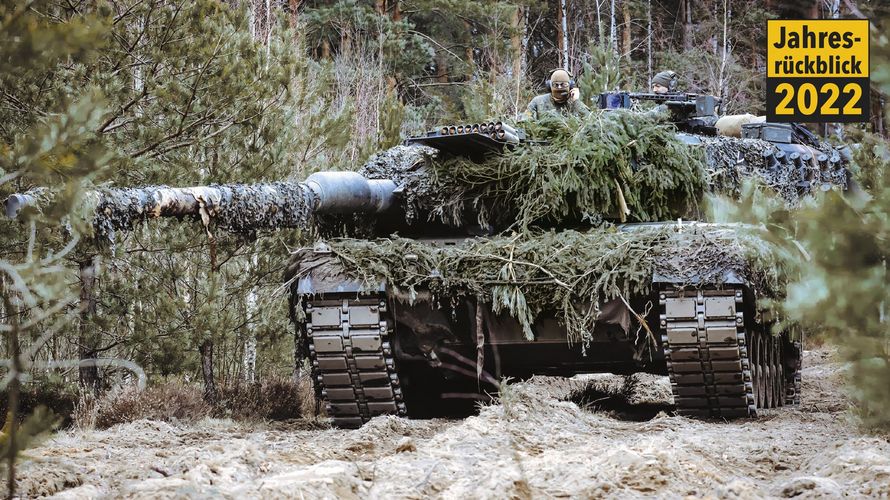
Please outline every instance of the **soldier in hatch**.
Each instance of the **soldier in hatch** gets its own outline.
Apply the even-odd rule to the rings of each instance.
[[[652,79],[651,92],[655,94],[661,94],[676,93],[678,77],[674,71],[668,70],[657,73]],[[670,111],[667,105],[663,103],[655,106],[645,113],[649,116],[655,117],[658,119],[668,120],[670,117]]]
[[[676,89],[677,85],[678,77],[676,73],[670,70],[666,70],[658,73],[653,77],[651,91],[656,94],[675,93],[678,91]]]
[[[547,83],[550,89],[550,93],[537,96],[529,103],[525,114],[527,118],[538,119],[545,113],[552,112],[584,116],[590,113],[589,109],[580,99],[580,90],[574,87],[573,75],[562,69],[557,69],[551,73]]]

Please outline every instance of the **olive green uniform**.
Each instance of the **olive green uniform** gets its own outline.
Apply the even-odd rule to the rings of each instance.
[[[565,102],[557,102],[552,98],[551,94],[543,94],[537,96],[531,100],[527,107],[526,116],[533,119],[536,119],[549,112],[558,112],[564,114],[570,114],[574,115],[585,116],[591,113],[589,109],[580,99],[568,100]]]

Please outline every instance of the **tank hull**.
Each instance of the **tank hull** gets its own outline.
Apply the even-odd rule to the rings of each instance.
[[[530,339],[516,318],[470,296],[442,298],[420,289],[410,297],[381,283],[373,288],[350,278],[325,248],[301,259],[304,270],[292,283],[293,299],[298,335],[312,363],[317,393],[336,426],[355,427],[379,414],[425,417],[467,415],[481,402],[493,398],[505,382],[540,375],[572,376],[577,374],[604,372],[620,374],[646,372],[670,376],[677,413],[707,418],[753,417],[761,410],[798,402],[800,348],[788,332],[773,331],[773,324],[755,311],[756,292],[734,273],[727,273],[717,281],[691,285],[663,275],[653,275],[651,292],[596,304],[598,318],[586,342],[572,341],[556,310],[537,314]],[[594,305],[578,302],[573,307],[589,312]]]

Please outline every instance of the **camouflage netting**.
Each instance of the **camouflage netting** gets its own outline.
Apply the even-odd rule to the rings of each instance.
[[[812,148],[814,158],[809,162],[795,165],[786,158],[781,161],[772,161],[779,149],[769,142],[757,139],[742,139],[718,136],[712,137],[700,136],[704,147],[709,188],[711,192],[737,198],[745,179],[754,179],[769,187],[781,197],[789,208],[797,207],[802,197],[816,190],[826,190],[835,188],[846,189],[848,178],[846,170],[840,166],[840,154],[828,144],[823,142]],[[818,154],[826,155],[822,165],[818,161]]]
[[[243,184],[213,185],[190,188],[171,188],[167,186],[149,186],[138,188],[105,189],[95,192],[92,201],[95,205],[93,225],[96,237],[113,241],[117,231],[131,231],[137,223],[151,218],[161,216],[193,217],[203,221],[206,226],[212,221],[215,226],[235,233],[250,233],[265,229],[294,228],[308,229],[311,225],[315,201],[312,193],[299,184],[287,182],[275,182],[263,184]]]
[[[769,246],[752,231],[737,225],[715,224],[665,224],[618,227],[604,226],[584,231],[535,232],[468,239],[456,245],[441,245],[405,238],[367,240],[340,239],[327,242],[335,258],[313,256],[310,250],[294,255],[289,277],[300,276],[311,271],[314,281],[345,278],[359,281],[372,290],[384,281],[396,295],[415,300],[420,291],[429,291],[435,301],[443,303],[460,296],[479,297],[497,312],[506,311],[519,321],[528,337],[533,338],[532,325],[542,312],[556,313],[567,329],[570,340],[587,343],[600,310],[597,305],[616,298],[627,301],[651,290],[654,272],[683,285],[695,286],[699,282],[718,286],[730,274],[747,281],[759,296],[774,296],[781,287],[780,274],[770,255]]]

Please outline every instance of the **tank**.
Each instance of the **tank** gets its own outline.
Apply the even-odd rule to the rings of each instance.
[[[335,426],[353,428],[380,414],[420,417],[466,414],[498,393],[503,381],[534,376],[606,372],[625,374],[648,372],[669,376],[678,413],[703,418],[754,417],[766,410],[799,403],[801,346],[796,332],[776,328],[776,318],[761,306],[763,299],[783,295],[781,279],[765,258],[766,249],[738,225],[697,221],[701,211],[694,202],[679,220],[626,220],[625,213],[576,213],[517,227],[512,202],[501,197],[462,199],[449,189],[467,180],[441,166],[441,161],[481,162],[513,148],[534,148],[537,143],[522,127],[495,120],[483,123],[444,125],[379,154],[357,172],[318,172],[301,182],[171,188],[165,185],[91,192],[97,236],[109,238],[151,217],[191,217],[235,231],[314,227],[319,242],[294,253],[286,274],[298,356],[308,360],[316,392]],[[676,122],[678,139],[705,156],[708,190],[735,194],[746,177],[756,177],[774,189],[791,206],[816,189],[848,189],[847,155],[792,125],[759,123],[744,126],[744,137],[720,137],[707,117],[692,116]],[[7,217],[15,217],[24,207],[41,203],[42,190],[10,196],[5,205]],[[619,184],[617,207],[626,204]]]
[[[443,200],[433,192],[427,205],[411,202],[412,191],[425,191],[430,157],[463,157],[473,162],[527,141],[523,129],[498,122],[441,126],[375,158],[360,171],[364,177],[394,179],[402,202],[399,216],[354,239],[320,241],[316,247],[295,253],[287,278],[291,286],[291,311],[303,351],[310,361],[317,394],[337,427],[356,427],[381,413],[417,417],[462,415],[496,395],[503,380],[523,379],[536,375],[568,376],[596,372],[624,374],[647,372],[669,376],[678,414],[711,419],[755,417],[768,410],[799,403],[801,354],[800,332],[778,329],[771,311],[757,307],[760,300],[784,294],[771,270],[756,267],[740,248],[753,243],[740,236],[741,225],[688,221],[644,221],[604,226],[571,223],[547,227],[544,233],[503,235],[510,221],[494,227],[477,224],[472,217],[450,220],[436,204]],[[492,305],[492,291],[505,281],[503,274],[491,273],[470,284],[453,283],[463,269],[452,262],[479,256],[480,239],[489,251],[515,244],[517,249],[547,237],[555,240],[548,248],[557,253],[563,245],[606,245],[602,253],[641,241],[657,242],[656,257],[634,272],[648,274],[640,286],[607,298],[578,295],[569,303],[541,310],[526,318],[507,304]],[[847,152],[830,147],[801,128],[787,124],[757,123],[743,127],[743,138],[719,137],[714,127],[697,118],[694,129],[678,122],[678,138],[689,146],[706,150],[712,188],[737,192],[745,177],[756,177],[774,189],[792,207],[814,190],[848,189]],[[552,287],[555,278],[542,269],[532,279],[515,281],[523,296],[536,287]],[[568,307],[587,319],[581,332],[564,313]],[[488,260],[521,262],[524,256],[503,253]],[[640,262],[623,261],[615,265],[634,266]],[[401,236],[373,239],[396,232]]]

